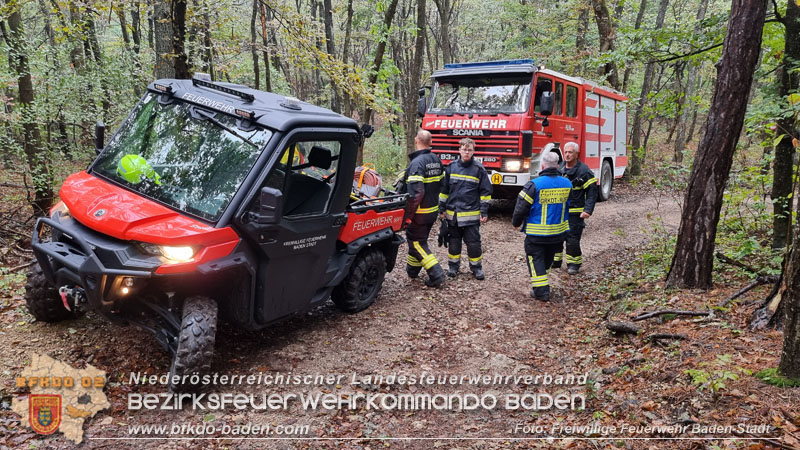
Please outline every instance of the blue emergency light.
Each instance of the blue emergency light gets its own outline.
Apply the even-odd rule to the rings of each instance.
[[[463,63],[445,64],[444,67],[446,69],[467,68],[472,67],[488,67],[493,66],[516,65],[520,65],[527,64],[534,65],[534,59],[516,59],[514,60],[486,61],[482,62],[471,62]]]

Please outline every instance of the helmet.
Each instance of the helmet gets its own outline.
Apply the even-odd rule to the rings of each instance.
[[[152,168],[148,162],[142,156],[131,154],[129,154],[122,157],[117,168],[117,174],[130,183],[137,184],[146,179],[153,179],[156,184],[160,185],[160,177]]]

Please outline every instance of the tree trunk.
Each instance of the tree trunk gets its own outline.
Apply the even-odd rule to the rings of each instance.
[[[418,98],[417,91],[421,83],[421,77],[424,63],[423,59],[425,48],[426,10],[426,0],[417,0],[416,25],[416,32],[413,59],[407,79],[402,81],[407,83],[407,88],[404,93],[406,98],[404,98],[404,123],[406,146],[407,154],[413,152],[414,144],[413,146],[414,138],[417,132],[417,104]]]
[[[784,271],[783,284],[784,291],[781,299],[783,310],[783,325],[784,339],[779,367],[779,372],[785,376],[793,378],[800,378],[800,247],[800,230],[796,230],[794,234],[794,243]],[[789,0],[790,3],[795,0]]]
[[[642,144],[641,139],[643,114],[652,86],[652,81],[656,66],[654,62],[650,62],[646,65],[638,104],[635,110],[631,134],[631,146],[632,150],[631,165],[631,176],[637,176],[641,175],[642,165],[645,159],[645,148]],[[660,0],[658,13],[656,19],[655,26],[655,30],[662,29],[669,0]],[[655,38],[652,45],[656,45]]]
[[[689,124],[695,107],[693,99],[697,76],[702,65],[702,61],[688,61],[689,66],[686,84],[683,99],[683,106],[679,114],[678,133],[675,140],[674,151],[675,156],[681,160],[683,153],[686,149]],[[708,1],[701,1],[696,17],[695,34],[700,34],[701,30],[701,23],[704,19],[708,5]]]
[[[133,43],[133,50],[136,56],[137,54],[136,60],[137,66],[141,67],[138,57],[140,53],[141,47],[141,31],[140,10],[140,6],[139,2],[134,2],[130,11],[131,19],[131,35]]]
[[[252,11],[250,23],[251,41],[251,53],[253,66],[254,82],[254,87],[256,90],[260,90],[260,71],[258,50],[256,44],[257,40],[256,23],[256,19],[259,12],[259,0],[253,0],[252,7]]]
[[[600,53],[610,52],[614,50],[614,44],[615,32],[608,9],[606,5],[606,0],[591,0],[592,5],[595,15],[600,41]],[[615,62],[607,62],[604,67],[604,74],[609,84],[615,89],[620,89],[618,70]]]
[[[392,21],[396,11],[399,0],[392,0],[389,6],[385,12],[383,23],[382,38],[377,46],[372,64],[370,70],[369,80],[369,85],[374,86],[376,83],[385,52],[387,39],[386,35],[390,30]],[[364,110],[361,118],[364,123],[371,123],[373,110],[370,106],[366,106]],[[360,151],[356,160],[359,165],[363,163],[363,155]]]
[[[204,72],[209,74],[212,80],[215,80],[213,53],[213,43],[211,39],[211,30],[209,10],[208,6],[204,1],[203,24],[204,29],[203,34],[203,50],[202,57],[204,65],[203,67]]]
[[[635,22],[634,30],[639,30],[641,26],[645,12],[647,8],[647,0],[641,0],[641,1]],[[628,64],[625,69],[623,78],[622,87],[622,91],[627,93],[627,89],[630,73],[632,69],[632,64]],[[638,43],[639,40],[638,37],[634,39],[634,43]]]
[[[713,255],[717,228],[724,190],[728,179],[734,153],[741,131],[747,104],[747,93],[750,89],[759,55],[767,0],[733,0],[721,59],[717,65],[717,78],[704,134],[696,155],[685,198],[678,238],[666,284],[671,287],[700,288],[709,289],[712,285]]]
[[[34,186],[33,199],[31,199],[31,205],[36,216],[42,216],[46,214],[53,201],[52,175],[41,139],[40,131],[37,123],[33,120],[33,114],[29,111],[35,99],[35,94],[31,76],[24,29],[19,4],[15,2],[10,4],[4,2],[5,6],[10,9],[8,19],[9,62],[17,77],[19,106],[23,123],[24,139],[23,147]]]
[[[262,53],[265,69],[265,90],[270,92],[272,91],[271,80],[271,72],[269,52],[267,33],[267,24],[266,11],[263,2],[260,2],[260,11],[262,31],[262,41],[263,49]]]
[[[113,9],[117,15],[120,24],[120,28],[122,35],[124,47],[126,51],[130,51],[131,41],[128,28],[127,21],[125,15],[125,11],[122,5]]]
[[[777,134],[787,134],[778,144],[775,149],[775,158],[773,164],[773,185],[771,195],[773,203],[773,248],[783,248],[791,241],[792,213],[792,201],[790,197],[792,190],[793,163],[795,150],[791,140],[791,132],[794,126],[794,118],[790,116],[777,121],[778,129]],[[800,8],[794,0],[788,0],[787,10],[783,20],[785,28],[785,46],[783,58],[783,66],[779,72],[779,80],[778,93],[784,100],[790,92],[800,87],[800,74],[797,70],[797,65],[800,60]]]
[[[187,4],[186,0],[173,0],[173,52],[175,56],[175,78],[186,79],[192,78],[185,49],[186,19]]]
[[[334,31],[333,30],[334,24],[332,6],[332,0],[323,0],[323,9],[324,26],[326,41],[326,51],[332,59],[336,57]],[[330,84],[331,94],[331,110],[338,113],[342,112],[339,87],[331,80]]]
[[[450,23],[452,15],[452,0],[434,0],[438,11],[440,26],[440,44],[443,62],[443,64],[449,64],[453,62],[452,46],[450,36]]]
[[[152,26],[154,34],[154,43],[156,55],[154,67],[154,74],[156,79],[165,78],[175,78],[175,69],[171,55],[174,49],[173,44],[172,1],[156,1],[154,5]]]

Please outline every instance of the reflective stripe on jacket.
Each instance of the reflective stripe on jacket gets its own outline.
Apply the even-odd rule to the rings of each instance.
[[[519,195],[512,219],[512,225],[519,226],[525,221],[524,231],[527,235],[545,238],[558,238],[568,231],[569,227],[568,220],[568,211],[569,199],[572,185],[568,179],[559,175],[558,169],[549,168],[540,172],[540,176],[526,183]]]
[[[597,184],[598,180],[585,163],[577,160],[577,164],[571,168],[566,168],[565,163],[562,162],[559,168],[560,173],[571,181],[572,185],[572,189],[570,195],[570,203],[569,214],[578,214],[585,212],[592,214],[595,206],[598,190]]]
[[[492,186],[485,168],[478,162],[473,159],[464,164],[460,158],[447,166],[441,192],[439,196],[439,205],[440,211],[444,211],[448,220],[454,220],[458,226],[465,226],[479,223],[481,217],[488,217],[488,207],[492,192]]]
[[[438,201],[441,184],[444,176],[444,168],[439,158],[428,149],[423,149],[408,155],[411,161],[405,171],[404,180],[409,197],[406,212],[406,218],[410,218],[415,224],[427,224],[435,222],[439,208]]]

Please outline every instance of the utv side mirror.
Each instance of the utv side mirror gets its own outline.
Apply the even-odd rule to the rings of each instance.
[[[255,221],[260,224],[275,224],[279,223],[282,216],[283,203],[282,194],[279,190],[269,187],[263,187],[260,192],[259,212]]]
[[[105,126],[102,121],[97,121],[95,128],[95,149],[98,156],[104,148],[104,144]]]
[[[554,105],[554,99],[552,91],[546,91],[542,93],[540,103],[540,114],[544,116],[548,116],[552,114]]]

